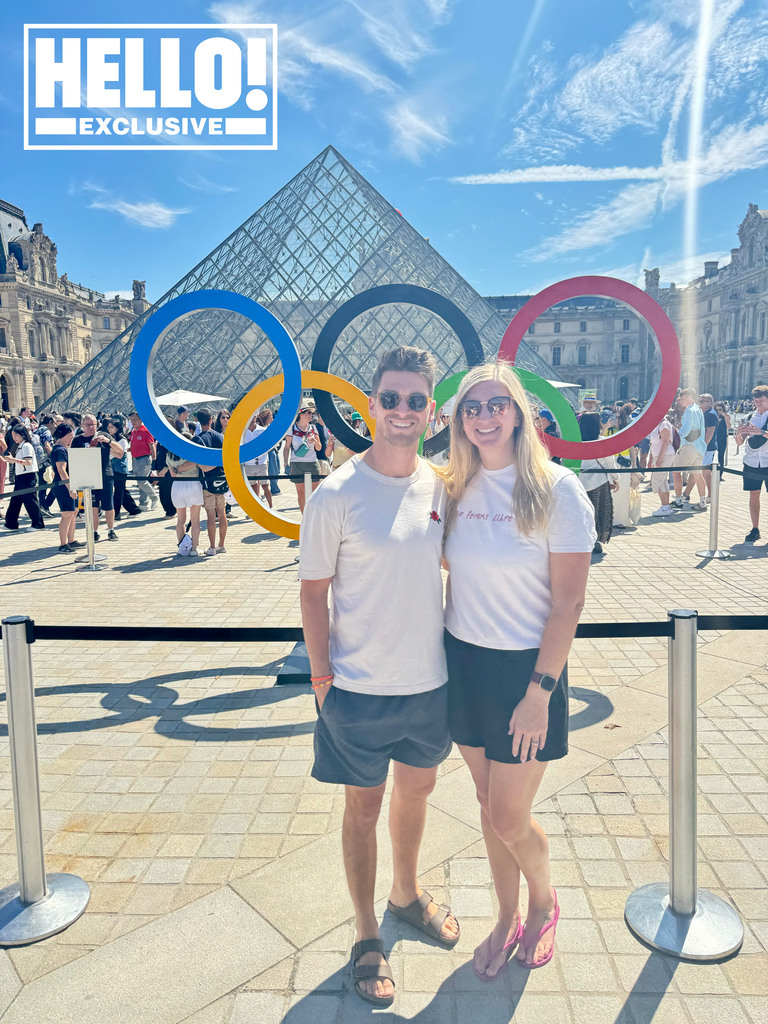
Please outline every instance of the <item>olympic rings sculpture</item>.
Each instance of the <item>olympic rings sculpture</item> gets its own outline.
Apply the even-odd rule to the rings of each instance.
[[[420,306],[440,316],[457,333],[470,367],[486,361],[479,338],[470,320],[452,301],[440,294],[415,285],[391,284],[367,289],[341,305],[322,328],[312,358],[312,369],[302,371],[296,345],[281,322],[261,304],[238,293],[221,290],[201,290],[173,298],[152,315],[135,339],[129,370],[129,382],[135,408],[152,434],[174,453],[194,463],[200,458],[200,448],[169,425],[158,406],[152,384],[152,370],[159,346],[170,330],[186,316],[215,308],[241,314],[261,328],[276,348],[285,372],[253,386],[233,410],[222,451],[206,449],[206,463],[223,467],[233,495],[252,519],[269,530],[292,539],[298,539],[300,524],[262,506],[244,477],[241,465],[266,453],[290,432],[305,388],[312,388],[318,411],[339,442],[357,453],[365,450],[372,442],[353,431],[340,416],[331,396],[335,394],[358,410],[373,433],[375,425],[369,413],[367,396],[349,382],[328,372],[332,351],[343,330],[360,314],[386,303],[399,302]],[[525,333],[538,316],[557,303],[580,296],[595,296],[619,301],[633,310],[655,336],[661,355],[661,375],[653,398],[641,415],[620,432],[594,441],[582,442],[571,406],[554,386],[533,372],[515,367],[525,389],[547,403],[561,428],[562,438],[545,438],[549,451],[577,471],[582,458],[599,458],[614,455],[637,443],[657,425],[674,401],[680,376],[681,357],[675,329],[657,302],[639,288],[621,280],[598,276],[582,276],[561,281],[539,292],[522,306],[504,332],[497,357],[513,364]],[[257,438],[241,445],[244,429],[258,407],[281,392],[281,405],[271,424]],[[457,392],[466,370],[438,384],[435,395],[438,408]],[[425,454],[435,454],[448,446],[447,429],[422,444]]]
[[[273,533],[291,539],[299,539],[300,522],[283,516],[279,511],[263,506],[253,492],[249,483],[242,470],[240,444],[243,433],[254,413],[269,399],[283,392],[285,387],[283,375],[276,375],[254,386],[241,400],[232,412],[224,437],[223,456],[223,467],[232,493],[241,508],[257,523]],[[353,384],[335,375],[315,370],[304,370],[301,379],[301,387],[335,394],[353,406],[363,417],[372,435],[375,435],[375,422],[370,415],[368,397]]]

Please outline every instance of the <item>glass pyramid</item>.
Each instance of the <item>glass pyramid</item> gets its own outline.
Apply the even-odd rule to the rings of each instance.
[[[302,366],[309,369],[316,338],[331,315],[351,297],[371,287],[386,284],[413,284],[439,292],[453,301],[474,324],[487,358],[494,358],[507,323],[360,174],[330,145],[46,402],[44,410],[86,409],[127,412],[133,407],[128,382],[132,343],[149,316],[174,296],[200,289],[225,289],[241,293],[260,302],[282,321],[297,344]],[[254,383],[282,371],[275,349],[259,328],[238,314],[211,309],[189,315],[165,336],[154,363],[154,392],[159,395],[182,389],[224,396],[231,408]],[[334,349],[329,370],[367,391],[380,355],[399,344],[414,344],[433,352],[443,378],[467,368],[465,353],[452,329],[436,315],[415,305],[392,303],[360,315],[344,329]],[[546,378],[557,374],[531,349],[523,343],[517,357],[518,364]]]

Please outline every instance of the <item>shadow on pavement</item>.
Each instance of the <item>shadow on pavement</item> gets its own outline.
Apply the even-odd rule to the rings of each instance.
[[[168,673],[125,684],[81,683],[36,687],[36,697],[75,694],[103,694],[101,704],[107,713],[101,717],[74,721],[40,721],[37,727],[38,733],[53,735],[110,728],[156,716],[155,731],[178,740],[212,742],[232,742],[253,741],[312,733],[315,725],[315,718],[308,722],[220,727],[196,724],[187,720],[191,716],[205,716],[263,708],[306,693],[308,687],[286,684],[276,687],[231,691],[179,704],[179,692],[166,684],[191,678],[258,675],[270,676],[276,674],[284,659],[279,659],[262,666],[231,666],[200,671]],[[1,724],[0,737],[8,736],[7,724]],[[0,696],[0,707],[7,697],[3,692]]]

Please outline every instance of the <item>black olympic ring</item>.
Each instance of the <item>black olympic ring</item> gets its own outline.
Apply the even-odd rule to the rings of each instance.
[[[381,305],[398,302],[412,304],[429,310],[437,315],[454,330],[464,350],[469,367],[481,364],[486,360],[478,334],[468,317],[448,298],[432,290],[409,284],[388,284],[368,289],[348,300],[330,317],[319,334],[312,358],[312,370],[328,372],[333,349],[342,331],[360,314]],[[338,411],[331,395],[323,391],[312,389],[317,410],[328,429],[342,445],[357,453],[362,453],[372,444],[371,440],[360,435],[347,424]]]

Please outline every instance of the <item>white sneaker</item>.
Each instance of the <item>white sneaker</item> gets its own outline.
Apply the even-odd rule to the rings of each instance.
[[[699,510],[705,511],[708,507],[706,500],[703,499],[696,503],[693,507]]]
[[[652,516],[667,516],[672,515],[672,508],[668,505],[663,505],[652,512]]]
[[[212,547],[209,547],[205,552],[206,557],[207,556],[212,556],[216,554],[216,548]]]
[[[188,557],[197,557],[199,556],[199,552],[196,548],[192,548],[188,553]]]
[[[223,545],[215,547],[215,552],[217,553],[226,553],[226,547]]]

